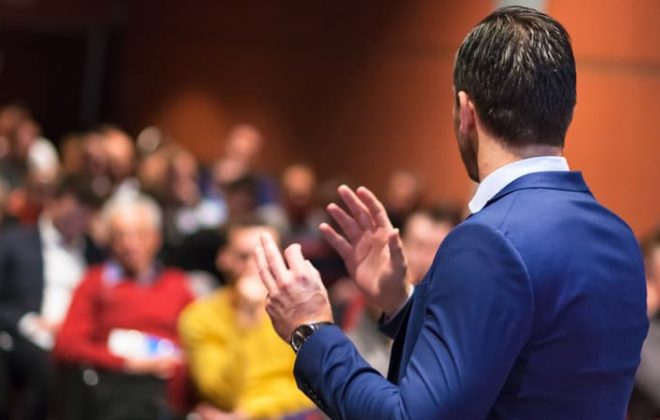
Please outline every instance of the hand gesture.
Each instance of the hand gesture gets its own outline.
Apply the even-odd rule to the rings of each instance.
[[[256,249],[255,254],[260,278],[268,291],[268,296],[266,302],[266,310],[271,318],[274,329],[282,339],[289,342],[294,331],[299,325],[317,322],[332,321],[332,313],[327,292],[323,284],[319,273],[303,255],[299,244],[293,244],[285,250],[286,263],[272,237],[268,234],[262,234],[261,243]]]
[[[394,229],[381,202],[366,187],[361,187],[355,192],[343,184],[338,190],[340,197],[349,209],[350,214],[333,202],[327,208],[328,212],[345,233],[343,237],[327,223],[320,224],[320,230],[328,241],[336,250],[344,261],[349,274],[363,293],[378,307],[389,315],[395,313],[408,299],[410,286],[406,283],[407,263],[403,251],[398,229]]]

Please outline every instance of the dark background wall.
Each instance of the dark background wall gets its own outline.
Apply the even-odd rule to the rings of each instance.
[[[451,72],[454,52],[468,29],[495,7],[491,1],[438,2],[433,0],[340,2],[300,1],[275,2],[179,1],[165,2],[150,0],[85,2],[81,0],[13,0],[11,5],[0,5],[0,47],[4,62],[0,78],[0,101],[22,97],[32,106],[51,137],[96,120],[114,120],[135,133],[148,124],[160,125],[207,163],[222,151],[222,139],[232,124],[245,121],[259,126],[268,138],[263,166],[276,172],[292,161],[310,161],[323,176],[340,173],[381,191],[392,168],[408,168],[423,176],[432,198],[467,201],[475,188],[466,178],[453,138]],[[563,22],[571,34],[578,63],[578,104],[568,140],[567,154],[572,166],[583,171],[596,196],[626,219],[640,235],[660,222],[659,166],[660,147],[660,26],[656,25],[660,4],[657,0],[622,2],[615,0],[547,0],[548,12]]]

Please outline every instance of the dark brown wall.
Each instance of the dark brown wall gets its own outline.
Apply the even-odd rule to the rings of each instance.
[[[164,125],[205,160],[219,153],[221,140],[231,123],[248,120],[263,128],[269,140],[266,166],[278,169],[293,160],[306,160],[315,164],[323,176],[343,172],[356,181],[380,188],[391,170],[397,167],[413,169],[424,176],[434,197],[454,198],[463,201],[470,186],[462,171],[451,131],[451,71],[454,51],[467,30],[489,11],[489,2],[473,0],[450,4],[435,1],[326,3],[299,2],[256,7],[210,3],[204,8],[184,8],[159,4],[155,14],[148,3],[135,12],[126,34],[118,95],[119,115],[135,127],[152,122]]]

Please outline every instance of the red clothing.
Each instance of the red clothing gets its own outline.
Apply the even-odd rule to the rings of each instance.
[[[123,369],[124,359],[111,353],[108,348],[107,344],[110,331],[116,328],[137,330],[169,339],[178,345],[177,322],[180,312],[193,298],[183,273],[173,269],[161,269],[150,284],[141,284],[122,275],[114,279],[107,275],[107,265],[90,268],[74,294],[69,311],[58,335],[54,351],[54,358],[59,361],[78,364],[83,363],[110,370],[118,371]],[[181,382],[180,378],[174,382]]]

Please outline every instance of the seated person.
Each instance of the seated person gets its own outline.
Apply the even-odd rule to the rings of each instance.
[[[176,324],[181,310],[193,299],[182,272],[160,266],[154,258],[160,246],[161,211],[152,199],[139,195],[131,197],[127,196],[111,201],[104,210],[103,219],[108,229],[112,259],[104,264],[90,269],[75,292],[69,310],[56,341],[54,354],[57,361],[89,368],[83,370],[83,379],[88,386],[80,403],[88,412],[83,413],[82,418],[105,419],[154,419],[171,414],[173,403],[166,400],[166,387],[175,398],[183,395],[182,357],[178,347]]]
[[[36,224],[16,226],[0,233],[0,382],[8,390],[0,392],[0,419],[13,418],[8,412],[21,419],[45,419],[50,411],[49,397],[51,393],[52,367],[50,361],[53,344],[60,325],[66,314],[71,297],[87,266],[103,259],[100,253],[84,235],[91,216],[101,204],[101,200],[93,192],[91,182],[78,176],[68,176],[59,182],[53,198],[48,201]]]
[[[660,229],[656,229],[643,240],[641,244],[644,252],[647,280],[647,311],[649,318],[649,329],[641,351],[641,361],[636,373],[633,391],[630,399],[628,416],[629,420],[643,420],[660,418]]]
[[[278,418],[305,412],[313,407],[312,402],[298,390],[292,373],[295,356],[294,351],[278,338],[265,312],[266,292],[258,276],[252,254],[263,231],[275,234],[274,229],[255,223],[232,224],[228,230],[228,244],[218,252],[217,264],[227,275],[229,284],[205,299],[197,301],[184,310],[180,318],[179,329],[193,379],[201,398],[205,402],[197,408],[198,414],[204,419],[224,418]]]

